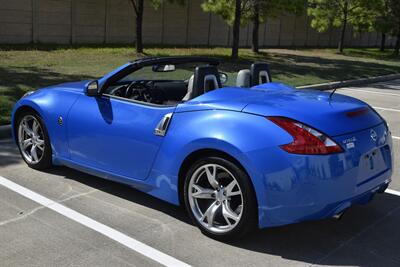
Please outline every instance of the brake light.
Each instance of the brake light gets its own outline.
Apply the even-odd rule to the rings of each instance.
[[[289,133],[294,139],[291,143],[279,146],[289,153],[298,154],[329,154],[342,152],[343,150],[337,143],[324,134],[312,128],[294,120],[284,117],[266,117],[271,121]]]

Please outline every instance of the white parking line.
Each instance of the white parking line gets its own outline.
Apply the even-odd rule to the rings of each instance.
[[[387,111],[400,112],[400,110],[398,109],[386,108],[373,106],[374,109],[382,110]]]
[[[340,88],[342,89],[350,91],[355,91],[368,93],[377,94],[386,95],[395,96],[399,96],[400,98],[400,94],[390,93],[384,92],[380,92],[365,90],[360,89],[344,88]]]
[[[120,232],[110,227],[96,221],[86,216],[71,209],[56,202],[17,184],[1,176],[0,177],[0,185],[1,185],[17,193],[54,211],[95,231],[149,258],[165,266],[191,266],[153,248]]]
[[[386,193],[398,196],[400,196],[400,192],[392,189],[386,189],[385,192]]]
[[[392,136],[393,139],[400,140],[400,137],[394,136]]]

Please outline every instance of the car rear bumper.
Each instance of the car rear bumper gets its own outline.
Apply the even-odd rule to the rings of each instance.
[[[325,155],[297,155],[289,154],[278,148],[264,151],[265,155],[260,157],[263,152],[259,151],[247,154],[252,158],[254,170],[251,174],[257,196],[259,207],[259,228],[278,226],[310,220],[324,219],[340,213],[354,204],[364,204],[370,201],[375,193],[382,191],[387,187],[391,180],[393,162],[391,137],[385,133],[386,126],[382,124],[374,128],[380,137],[386,134],[386,138],[379,143],[371,143],[368,138],[370,129],[348,135],[335,137],[335,141],[344,146],[344,153]],[[354,146],[346,146],[342,144],[350,140],[356,140]],[[373,154],[372,161],[368,158]]]
[[[328,198],[319,194],[308,194],[304,192],[307,196],[303,198],[296,198],[300,202],[297,204],[288,204],[273,208],[267,207],[262,211],[265,216],[260,222],[260,227],[272,227],[295,223],[312,220],[317,220],[332,217],[340,214],[355,204],[367,204],[373,198],[376,193],[382,193],[388,186],[390,182],[391,171],[389,170],[372,181],[367,190],[362,191],[356,189],[353,195],[346,198]]]

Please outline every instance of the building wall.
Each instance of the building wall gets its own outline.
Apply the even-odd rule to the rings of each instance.
[[[33,43],[50,43],[69,44],[92,43],[133,43],[135,38],[135,18],[132,5],[129,0],[0,0],[0,44]],[[143,28],[143,38],[145,44],[173,45],[229,46],[232,42],[232,28],[228,25],[217,15],[204,12],[201,8],[202,0],[188,0],[185,6],[174,4],[166,4],[155,10],[150,6],[149,1],[145,1],[145,10]],[[314,47],[336,47],[339,37],[339,29],[331,29],[325,33],[318,33],[309,26],[309,19],[306,15],[300,16],[288,15],[275,19],[271,19],[260,25],[259,41],[261,46],[278,47],[303,46]],[[373,33],[354,34],[350,28],[346,37],[346,45],[367,47],[380,45],[380,34]],[[241,29],[240,46],[251,46],[252,26],[246,26]],[[394,45],[395,38],[388,38],[387,45]]]

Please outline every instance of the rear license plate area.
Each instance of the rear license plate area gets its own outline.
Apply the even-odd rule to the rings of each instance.
[[[360,185],[369,180],[379,175],[387,170],[389,166],[387,164],[385,155],[386,151],[385,147],[380,147],[382,148],[377,148],[373,149],[366,153],[361,156],[359,168],[359,173],[357,181],[357,184]]]

